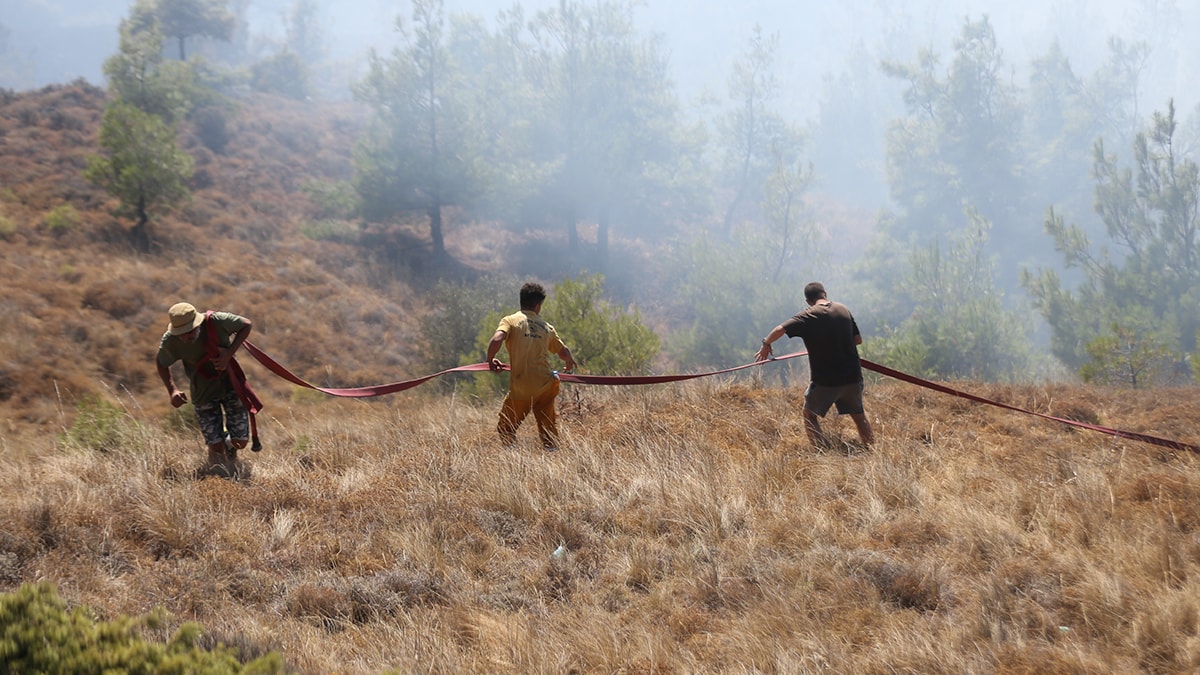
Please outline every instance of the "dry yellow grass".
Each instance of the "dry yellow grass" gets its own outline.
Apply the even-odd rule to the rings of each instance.
[[[246,656],[277,649],[298,672],[936,673],[1185,672],[1200,670],[1200,459],[888,382],[870,384],[867,404],[880,441],[869,452],[815,451],[806,444],[800,418],[801,390],[763,387],[760,380],[716,378],[674,386],[610,389],[567,386],[560,405],[568,448],[546,455],[526,427],[521,448],[502,449],[493,432],[497,403],[434,395],[432,386],[370,402],[337,400],[292,389],[242,357],[268,408],[259,419],[267,450],[246,456],[237,480],[196,475],[204,452],[197,433],[174,424],[151,364],[168,306],[178,299],[244,313],[255,321],[253,340],[311,382],[348,387],[425,375],[416,327],[427,308],[420,288],[437,280],[415,255],[391,268],[368,247],[306,240],[298,232],[306,214],[297,184],[305,177],[347,178],[356,115],[278,101],[247,101],[230,120],[233,136],[227,155],[213,155],[185,137],[208,179],[182,212],[155,223],[162,246],[149,255],[132,255],[102,193],[78,178],[104,104],[101,93],[72,85],[23,95],[0,108],[0,211],[13,224],[0,249],[0,588],[49,579],[69,603],[89,605],[104,618],[165,607],[174,618],[158,638],[192,619]],[[1065,386],[967,385],[969,391],[1040,412],[1199,443],[1200,390],[1137,392]],[[456,222],[446,241],[456,260],[487,270],[505,233]],[[63,439],[91,394],[119,407],[116,436],[98,444]],[[66,202],[81,213],[78,229],[51,233],[41,224],[46,212]],[[38,112],[55,106],[79,119],[78,125],[56,126]],[[636,246],[613,242],[623,266],[639,267]],[[833,433],[852,438],[853,424],[830,420]]]
[[[299,672],[914,672],[1183,672],[1200,667],[1200,469],[1196,458],[885,382],[868,387],[868,404],[880,441],[870,452],[814,451],[803,441],[799,389],[760,388],[752,381],[703,380],[679,386],[615,389],[568,386],[561,402],[567,449],[542,453],[531,428],[522,429],[523,446],[504,450],[494,437],[495,404],[409,393],[378,401],[275,399],[261,419],[267,450],[246,457],[240,480],[195,476],[203,451],[194,437],[161,430],[155,418],[128,418],[119,451],[103,452],[47,442],[14,453],[6,436],[0,437],[0,588],[47,578],[69,602],[87,604],[106,617],[165,607],[177,621],[194,620],[247,655],[278,649]],[[1194,389],[1143,394],[1088,388],[975,386],[980,393],[1052,413],[1089,414],[1108,425],[1166,434],[1148,421],[1197,419],[1200,399]],[[830,420],[835,434],[852,437],[852,423]],[[1197,442],[1195,430],[1180,428],[1184,441]]]

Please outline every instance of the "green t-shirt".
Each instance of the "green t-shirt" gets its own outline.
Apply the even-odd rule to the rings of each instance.
[[[505,317],[500,321],[498,329],[506,334],[505,344],[511,364],[510,392],[517,397],[531,397],[546,386],[554,377],[549,362],[549,354],[558,354],[565,346],[552,325],[531,310],[524,310]]]
[[[228,372],[217,373],[209,360],[201,366],[200,362],[206,352],[208,341],[208,331],[216,328],[219,346],[228,348],[232,343],[233,337],[247,322],[242,316],[226,312],[214,312],[200,327],[197,337],[190,342],[166,332],[162,337],[156,359],[159,365],[168,368],[177,361],[181,361],[190,383],[190,399],[195,406],[209,403],[234,390]]]

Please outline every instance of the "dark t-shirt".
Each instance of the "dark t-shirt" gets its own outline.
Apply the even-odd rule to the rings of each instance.
[[[822,300],[781,324],[787,336],[803,338],[808,355],[812,380],[815,384],[825,386],[841,386],[863,381],[861,366],[855,340],[860,333],[855,321],[848,308],[842,304],[826,300]]]

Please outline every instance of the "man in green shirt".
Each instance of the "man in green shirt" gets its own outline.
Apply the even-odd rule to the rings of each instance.
[[[209,466],[231,466],[236,459],[236,452],[247,445],[250,435],[249,414],[238,395],[230,376],[229,365],[234,354],[251,333],[252,323],[248,318],[226,312],[214,312],[207,317],[188,302],[174,304],[168,311],[170,323],[160,342],[156,358],[157,371],[167,389],[172,406],[178,408],[189,400],[189,395],[178,389],[169,369],[177,361],[181,361],[190,383],[190,396],[204,440],[208,447]],[[215,330],[215,341],[209,334]]]
[[[555,400],[561,385],[549,363],[549,354],[557,354],[565,363],[565,371],[573,370],[576,365],[571,352],[560,339],[554,327],[539,315],[546,296],[544,289],[540,284],[529,282],[520,288],[520,312],[502,318],[487,348],[486,359],[494,373],[503,370],[503,363],[496,357],[502,345],[506,348],[511,362],[510,386],[499,415],[498,432],[505,445],[513,445],[516,441],[516,430],[531,410],[537,423],[539,436],[545,450],[558,449],[559,437],[556,422]]]

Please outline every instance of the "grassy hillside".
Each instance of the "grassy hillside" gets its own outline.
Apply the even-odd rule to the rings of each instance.
[[[429,269],[415,244],[420,228],[393,232],[392,258],[367,248],[302,236],[314,210],[299,188],[306,176],[347,178],[351,143],[363,119],[355,110],[250,98],[226,113],[227,144],[215,153],[191,126],[182,133],[200,168],[190,204],[157,224],[159,248],[134,255],[106,197],[77,177],[94,139],[104,94],[81,84],[0,99],[0,247],[5,289],[0,304],[0,592],[48,579],[71,605],[87,604],[101,617],[169,610],[161,639],[187,620],[205,625],[209,644],[226,643],[248,657],[275,650],[302,673],[449,672],[1189,672],[1200,668],[1200,465],[1197,457],[1071,428],[891,382],[870,382],[866,402],[880,442],[868,452],[809,448],[798,413],[803,389],[764,385],[761,375],[626,389],[563,385],[564,450],[545,454],[525,427],[520,448],[500,448],[494,432],[496,403],[422,389],[373,401],[338,400],[296,392],[249,361],[248,369],[269,407],[259,419],[267,450],[244,456],[239,479],[207,477],[197,471],[203,452],[197,433],[170,411],[151,364],[168,305],[180,298],[253,316],[256,342],[311,380],[346,386],[424,375],[418,329],[433,279],[497,267],[496,249],[537,259],[503,233],[474,224],[449,231],[457,269]],[[974,393],[1040,412],[1199,443],[1200,396],[1195,388],[1141,392],[1070,386],[960,385]],[[854,437],[849,420],[829,420],[836,436]],[[529,268],[551,280],[559,269]]]
[[[176,619],[203,623],[211,640],[236,647],[246,658],[278,650],[298,672],[794,672],[1185,672],[1200,667],[1200,470],[1194,456],[1173,454],[890,383],[871,385],[866,402],[881,441],[870,453],[815,452],[803,441],[799,391],[704,381],[680,386],[614,390],[568,387],[563,404],[567,449],[544,454],[527,428],[519,448],[501,449],[494,436],[494,408],[455,399],[276,403],[266,427],[271,446],[246,460],[242,480],[195,479],[198,448],[192,433],[119,422],[111,451],[72,443],[34,457],[5,456],[0,481],[0,588],[48,578],[66,598],[108,617],[165,607]],[[1194,425],[1200,406],[1193,390],[1136,396],[1101,389],[985,387],[980,392],[1016,405],[1198,440]],[[833,424],[836,434],[852,436],[851,423]]]
[[[136,397],[145,414],[163,414],[166,403],[151,363],[165,324],[165,308],[182,298],[201,307],[239,312],[255,320],[254,341],[312,382],[345,387],[401,379],[427,373],[419,328],[429,310],[421,295],[441,279],[469,278],[499,263],[503,255],[519,261],[523,273],[548,278],[566,273],[551,257],[542,262],[535,254],[542,241],[509,245],[510,234],[483,224],[464,224],[448,213],[447,246],[455,261],[432,267],[422,223],[369,231],[348,243],[329,236],[317,241],[305,234],[321,216],[302,188],[309,180],[345,180],[351,177],[353,146],[365,118],[353,105],[303,103],[257,95],[209,110],[181,127],[181,143],[197,160],[191,200],[153,224],[155,249],[139,256],[129,245],[129,222],[112,215],[117,203],[80,177],[88,155],[97,153],[96,136],[106,94],[84,82],[0,98],[0,248],[6,291],[0,299],[0,409],[14,437],[36,428],[34,444],[70,424],[69,413],[86,396]],[[272,378],[258,378],[270,397],[288,394],[289,388]]]

